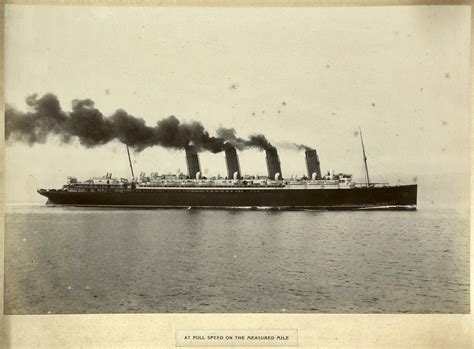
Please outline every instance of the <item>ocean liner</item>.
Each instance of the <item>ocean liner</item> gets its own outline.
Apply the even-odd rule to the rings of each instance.
[[[259,209],[280,209],[284,210],[299,209],[347,210],[361,209],[416,210],[417,200],[417,185],[390,185],[386,183],[374,183],[370,181],[362,135],[360,133],[365,169],[366,183],[355,183],[351,174],[333,172],[322,174],[318,155],[316,149],[306,149],[305,154],[307,174],[301,178],[283,178],[277,148],[266,149],[266,160],[268,176],[242,176],[236,148],[229,144],[225,150],[227,176],[223,178],[219,176],[207,178],[201,174],[198,152],[194,146],[190,145],[185,148],[188,174],[164,174],[152,173],[147,176],[143,173],[135,177],[128,147],[127,151],[132,177],[131,181],[124,178],[115,178],[109,173],[102,177],[79,182],[76,177],[68,177],[68,182],[60,189],[39,189],[38,193],[48,198],[47,204],[79,206],[146,208],[236,208]]]

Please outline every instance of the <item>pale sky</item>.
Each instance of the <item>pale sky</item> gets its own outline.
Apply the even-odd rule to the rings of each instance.
[[[438,196],[432,191],[439,189],[455,197],[468,195],[470,160],[470,9],[466,6],[311,8],[236,8],[36,6],[6,5],[5,100],[18,109],[26,111],[25,96],[50,92],[59,96],[63,109],[70,110],[72,99],[91,98],[106,116],[121,108],[152,125],[164,117],[174,115],[181,120],[198,120],[213,134],[218,127],[234,127],[241,137],[262,132],[274,145],[282,141],[304,143],[318,149],[322,170],[353,173],[357,180],[363,179],[360,139],[353,135],[360,125],[363,131],[372,180],[410,183],[417,177],[421,197],[428,201]],[[111,172],[116,176],[130,177],[125,148],[120,142],[86,150],[77,143],[63,145],[53,136],[46,144],[32,146],[17,143],[6,146],[6,202],[45,201],[35,192],[36,188],[61,187],[69,174],[85,179]],[[133,156],[136,173],[186,171],[184,152],[153,147]],[[256,150],[240,151],[240,163],[243,174],[266,174],[265,154]],[[283,176],[305,173],[304,153],[279,148]],[[205,175],[226,174],[224,154],[200,153],[201,166]]]

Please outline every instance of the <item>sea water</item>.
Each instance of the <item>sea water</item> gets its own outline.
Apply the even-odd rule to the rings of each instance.
[[[449,209],[422,209],[412,212],[378,211],[269,211],[180,209],[143,210],[47,207],[43,205],[18,205],[6,207],[5,241],[5,314],[116,313],[438,313],[469,313],[469,217],[467,213]]]

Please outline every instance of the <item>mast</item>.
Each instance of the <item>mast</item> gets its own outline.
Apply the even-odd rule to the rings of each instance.
[[[126,145],[127,151],[129,162],[130,167],[132,175],[132,181],[134,177],[133,165],[132,167],[132,165],[129,149],[128,145]]]
[[[361,142],[363,154],[363,158],[365,167],[366,177],[367,187],[371,186],[370,185],[369,172],[368,173],[367,158],[365,152],[365,151],[362,134],[361,128],[359,126],[359,131]]]

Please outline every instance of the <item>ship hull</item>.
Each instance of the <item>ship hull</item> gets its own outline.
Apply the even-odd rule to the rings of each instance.
[[[261,189],[254,190],[229,188],[228,190],[218,189],[181,189],[177,188],[141,189],[129,191],[74,192],[57,190],[43,190],[38,193],[48,198],[48,204],[57,205],[107,207],[160,208],[259,208],[282,209],[315,209],[340,210],[363,209],[389,209],[396,210],[405,209],[412,210],[416,209],[417,199],[417,185],[407,185],[403,186],[338,189]]]

